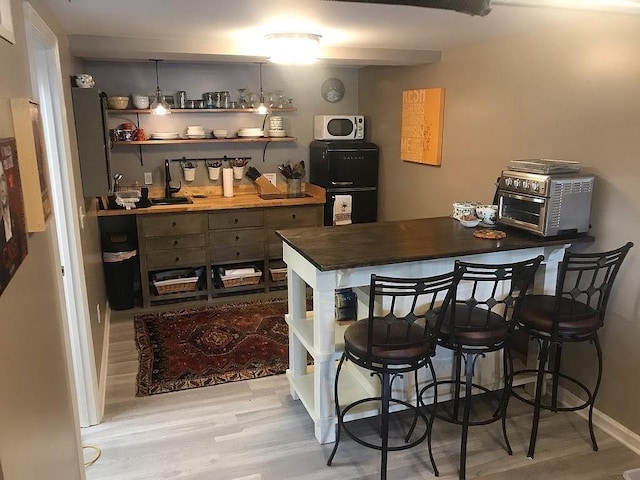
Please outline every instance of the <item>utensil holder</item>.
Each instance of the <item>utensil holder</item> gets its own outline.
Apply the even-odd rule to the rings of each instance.
[[[296,195],[301,194],[301,183],[302,183],[301,179],[287,179],[287,185],[288,193],[291,194]]]
[[[219,180],[220,175],[221,167],[208,167],[208,175],[210,180],[215,181]]]
[[[194,181],[195,177],[195,167],[190,167],[192,168],[183,168],[183,173],[185,181],[189,182]]]
[[[237,180],[242,180],[242,179],[244,175],[244,166],[233,166],[233,178]]]

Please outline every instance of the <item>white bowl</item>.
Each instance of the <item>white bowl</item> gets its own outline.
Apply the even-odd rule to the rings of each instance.
[[[226,138],[228,132],[226,131],[228,130],[216,129],[212,131],[215,138]]]
[[[133,106],[137,109],[143,110],[144,109],[148,109],[150,104],[149,99],[149,97],[145,95],[136,94],[132,94],[132,100]]]
[[[127,108],[129,102],[129,98],[125,96],[113,96],[107,98],[108,107],[112,109],[116,109],[123,110]]]
[[[471,227],[475,227],[480,223],[480,219],[478,218],[466,220],[462,218],[458,220],[460,221],[460,222],[463,226],[471,228]]]

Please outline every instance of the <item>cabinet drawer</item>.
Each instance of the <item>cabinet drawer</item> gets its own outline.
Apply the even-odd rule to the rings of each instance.
[[[255,243],[262,243],[264,240],[264,228],[258,228],[256,229],[248,229],[226,230],[214,231],[209,233],[209,242],[212,247],[221,247],[223,246],[232,247],[236,245],[243,245]]]
[[[200,234],[157,237],[148,238],[145,242],[147,251],[151,251],[188,248],[197,247],[205,247],[205,233]]]
[[[191,266],[202,265],[206,263],[205,249],[201,248],[184,248],[186,249],[174,250],[165,250],[153,252],[147,254],[147,263],[148,269],[173,266]]]
[[[282,258],[283,254],[283,248],[282,241],[278,242],[280,243],[269,243],[268,246],[268,256],[270,259],[277,258]]]
[[[262,209],[248,209],[246,210],[228,211],[212,213],[208,213],[208,225],[210,230],[233,228],[240,227],[256,227],[264,225],[264,214]]]
[[[261,259],[264,257],[264,243],[259,244],[239,245],[232,247],[218,247],[220,248],[212,247],[210,250],[211,262],[216,263],[220,263],[240,261],[246,260]]]
[[[294,228],[308,226],[317,226],[322,225],[322,211],[321,207],[315,206],[308,207],[302,206],[286,208],[288,207],[273,208],[265,210],[265,218],[267,227],[275,229]]]
[[[145,237],[153,237],[169,235],[175,235],[199,233],[203,233],[206,229],[206,219],[205,214],[157,214],[143,217],[141,220],[144,234]]]

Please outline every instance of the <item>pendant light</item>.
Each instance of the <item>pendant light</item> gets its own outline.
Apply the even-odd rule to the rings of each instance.
[[[158,115],[165,115],[171,113],[169,104],[165,100],[165,98],[160,89],[159,85],[158,66],[158,62],[163,61],[159,59],[150,59],[155,62],[156,78],[156,85],[157,83],[155,98],[150,107],[151,113]]]
[[[256,109],[256,113],[261,114],[267,114],[269,110],[264,101],[264,95],[262,81],[262,63],[259,63],[259,103]]]

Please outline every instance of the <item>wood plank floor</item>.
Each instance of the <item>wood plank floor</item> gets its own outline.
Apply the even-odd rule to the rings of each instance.
[[[193,480],[372,479],[379,479],[379,454],[345,437],[331,467],[325,465],[333,445],[319,445],[313,436],[313,425],[301,403],[291,399],[286,377],[278,376],[140,398],[135,397],[137,359],[131,314],[117,313],[111,323],[106,409],[104,423],[82,430],[83,445],[95,445],[103,451],[101,457],[87,469],[87,480],[131,480],[184,479]],[[508,457],[503,446],[499,423],[470,429],[467,477],[493,480],[562,479],[588,480],[621,479],[624,471],[640,467],[640,457],[601,431],[596,431],[600,449],[597,453],[591,450],[586,421],[574,413],[543,414],[535,460],[526,457],[531,416],[529,407],[514,398],[509,408],[508,430],[514,454]],[[437,420],[434,429],[434,450],[441,480],[458,479],[459,428]],[[414,449],[390,453],[388,479],[408,480],[433,478],[425,442]],[[86,450],[86,457],[91,457],[92,451]]]

